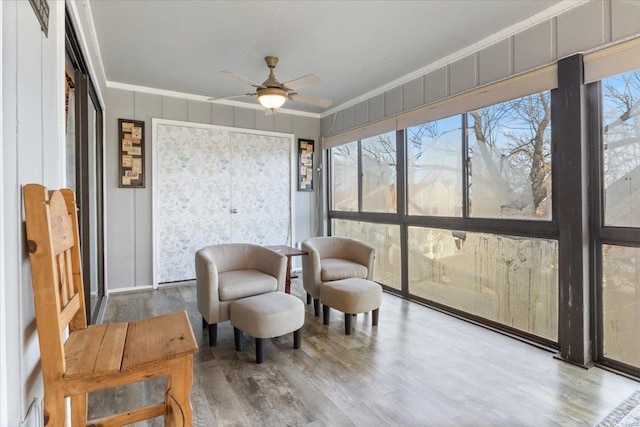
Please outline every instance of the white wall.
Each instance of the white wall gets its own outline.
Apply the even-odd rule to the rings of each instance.
[[[106,131],[105,148],[106,196],[108,203],[105,216],[107,233],[106,238],[106,259],[107,291],[118,291],[138,287],[152,286],[152,227],[151,158],[152,153],[151,118],[158,118],[294,134],[294,139],[303,138],[319,141],[320,119],[280,113],[268,116],[261,110],[249,109],[127,90],[108,88],[105,95],[106,105],[105,127]],[[117,122],[119,118],[145,121],[145,133],[146,153],[145,164],[146,176],[145,181],[146,189],[123,189],[118,187],[118,143]],[[294,243],[316,235],[317,213],[317,198],[321,193],[321,189],[313,192],[295,192]]]
[[[2,223],[0,287],[0,425],[17,426],[25,416],[30,403],[34,398],[41,403],[43,393],[39,362],[39,350],[35,324],[29,265],[26,252],[21,188],[25,183],[36,182],[51,187],[59,187],[63,164],[64,108],[63,88],[64,76],[64,1],[50,1],[49,31],[47,37],[41,32],[40,25],[29,2],[18,0],[5,0],[1,2],[2,12],[2,137],[1,212]],[[28,420],[35,423],[35,411]]]
[[[353,105],[342,108],[322,118],[322,136],[326,137],[348,131],[437,101],[553,63],[562,58],[578,53],[588,52],[610,44],[640,35],[640,1],[604,0],[592,0],[584,4],[507,36],[501,40],[479,47],[477,51],[463,56],[451,55],[452,60],[437,67],[426,67],[424,75],[375,95]]]

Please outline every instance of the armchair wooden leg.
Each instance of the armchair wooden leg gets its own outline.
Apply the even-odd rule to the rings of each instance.
[[[319,317],[320,313],[320,303],[319,299],[313,299],[314,307],[314,313],[316,317]]]
[[[294,343],[293,348],[296,349],[300,349],[301,347],[301,334],[302,328],[298,329],[299,330],[294,331]]]
[[[377,326],[378,325],[379,313],[379,309],[376,309],[372,311],[372,324],[373,326]]]
[[[345,334],[347,335],[351,335],[352,327],[352,321],[353,315],[351,314],[345,313]]]
[[[243,351],[244,349],[244,345],[243,332],[240,330],[234,327],[234,333],[235,347],[236,351]]]
[[[255,339],[256,349],[256,363],[260,364],[264,362],[265,356],[265,342],[266,340],[261,338],[257,338]]]
[[[71,409],[72,417],[71,426],[85,426],[87,423],[87,415],[88,411],[87,406],[87,394],[79,394],[71,397]]]
[[[175,427],[192,427],[193,423],[192,409],[190,399],[190,394],[192,385],[193,371],[192,365],[193,365],[192,355],[188,355],[172,360],[170,367],[170,374],[167,383],[165,395],[165,403],[168,409],[165,419],[165,425]]]
[[[307,305],[311,304],[312,298],[310,294],[308,293],[306,294],[307,300]]]
[[[216,346],[217,342],[217,323],[213,323],[208,325],[209,333],[209,345],[212,346]]]
[[[202,317],[202,326],[203,330],[204,330],[208,328],[208,324],[204,317]]]
[[[327,305],[323,305],[323,324],[325,325],[329,325],[330,319],[330,307]]]

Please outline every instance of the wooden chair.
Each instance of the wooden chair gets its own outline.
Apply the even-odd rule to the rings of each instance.
[[[42,185],[28,184],[23,189],[29,255],[44,384],[44,426],[65,426],[66,412],[65,397],[71,397],[71,426],[120,426],[163,415],[166,426],[192,426],[192,414],[190,398],[193,355],[198,349],[186,312],[178,312],[127,323],[104,324],[87,326],[85,311],[77,216],[73,190],[48,191]],[[87,393],[146,380],[157,377],[167,377],[167,385],[163,402],[87,422]],[[64,337],[68,325],[69,335],[65,342]]]

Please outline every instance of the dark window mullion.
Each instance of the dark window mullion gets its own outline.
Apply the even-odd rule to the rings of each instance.
[[[401,270],[401,294],[408,297],[409,291],[409,278],[408,255],[409,251],[408,244],[408,231],[406,223],[407,207],[407,193],[406,189],[407,175],[407,131],[404,129],[396,131],[396,153],[397,175],[396,195],[397,201],[396,205],[397,213],[397,218],[396,222],[399,224],[400,230],[399,236],[400,240]]]
[[[357,144],[357,161],[358,175],[357,173],[358,181],[357,187],[358,197],[358,203],[357,212],[363,212],[363,193],[362,195],[363,188],[363,184],[362,155],[363,152],[362,147],[362,142],[360,139]]]
[[[461,114],[461,125],[462,161],[462,213],[462,218],[469,218],[470,209],[469,204],[470,200],[469,191],[469,185],[470,181],[469,172],[469,163],[470,161],[468,139],[467,124],[468,117],[466,113]]]

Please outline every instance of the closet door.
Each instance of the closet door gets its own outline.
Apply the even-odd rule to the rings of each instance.
[[[292,225],[291,213],[292,209],[292,137],[256,133],[210,126],[158,120],[154,128],[154,222],[154,277],[157,284],[195,279],[195,253],[203,247],[223,243],[251,243],[263,245],[290,244]]]
[[[165,125],[159,124],[156,137],[157,151],[157,180],[155,224],[157,282],[162,283],[195,279],[194,256],[196,251],[211,244],[231,242],[230,209],[230,137],[228,131],[206,128]]]
[[[239,243],[252,243],[262,245],[284,245],[290,243],[291,205],[291,138],[241,133],[231,133],[231,203],[230,207],[231,217],[231,241]]]

